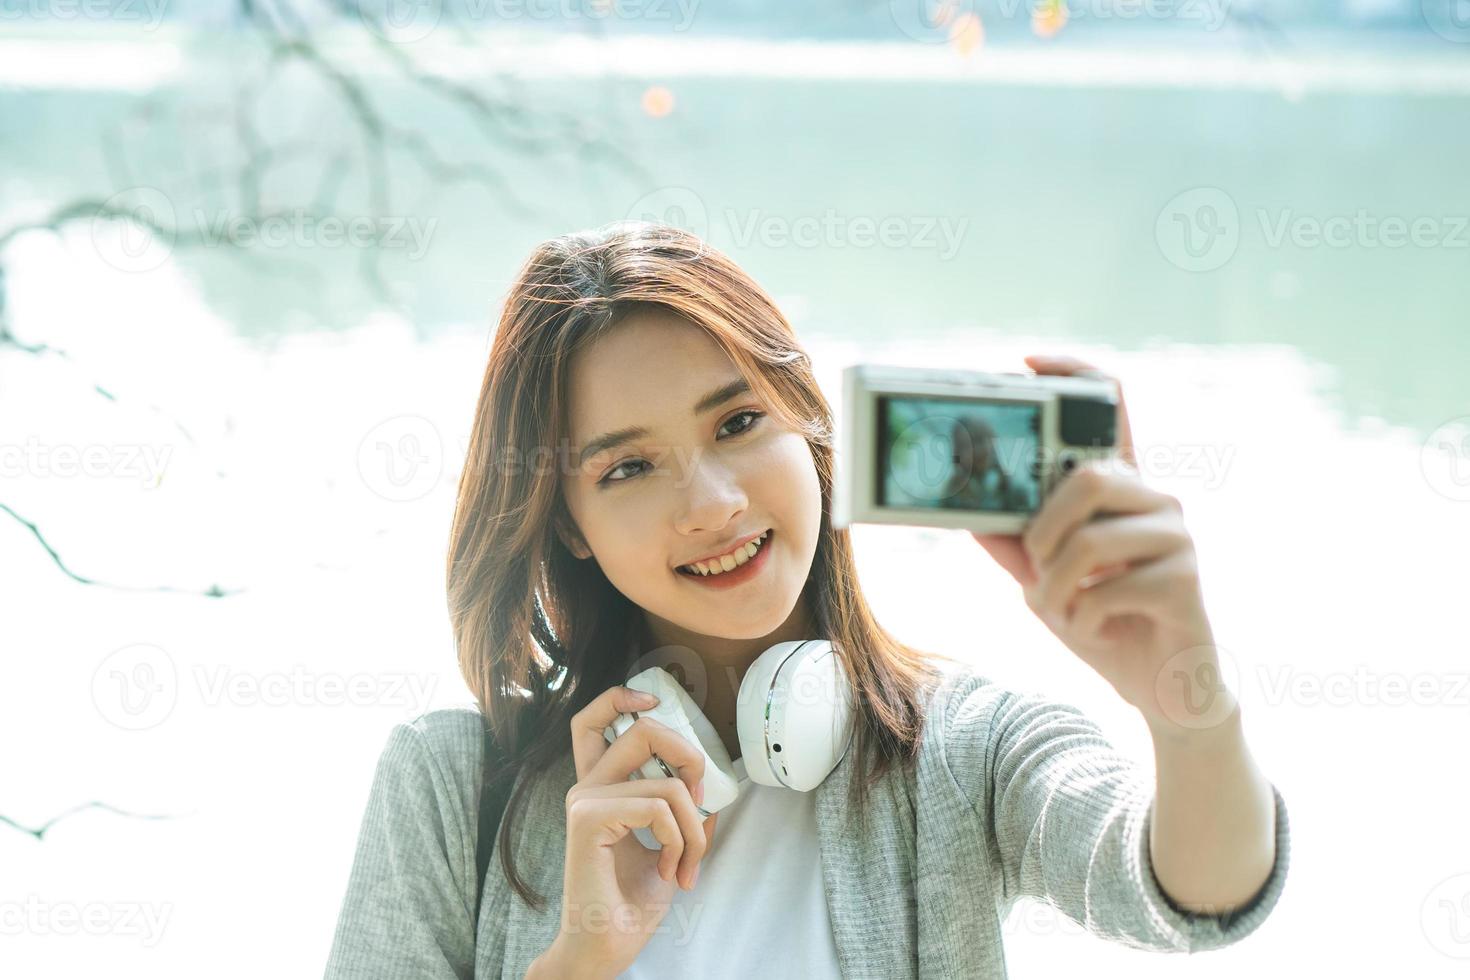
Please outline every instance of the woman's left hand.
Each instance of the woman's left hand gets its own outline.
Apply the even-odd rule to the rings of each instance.
[[[1020,536],[974,534],[975,539],[1021,584],[1028,606],[1067,647],[1102,676],[1151,723],[1188,724],[1200,711],[1190,699],[1191,684],[1173,684],[1175,673],[1219,669],[1212,632],[1204,607],[1192,539],[1184,527],[1181,503],[1174,497],[1146,487],[1139,476],[1120,384],[1117,462],[1083,464],[1061,478]],[[1105,377],[1093,366],[1070,356],[1032,356],[1025,360],[1039,374],[1067,375],[1087,371]]]

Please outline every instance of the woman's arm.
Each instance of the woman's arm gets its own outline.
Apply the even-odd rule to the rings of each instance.
[[[1045,901],[1097,936],[1137,948],[1164,951],[1199,951],[1228,945],[1253,932],[1270,913],[1283,890],[1289,864],[1289,828],[1282,796],[1267,784],[1273,803],[1269,876],[1246,904],[1218,914],[1200,914],[1180,907],[1161,887],[1151,848],[1155,796],[1146,777],[1131,760],[1117,752],[1093,721],[1072,705],[1006,690],[977,675],[967,679],[950,694],[945,716],[945,762],[972,811],[1001,893],[1002,914],[1021,896]],[[1186,853],[1194,846],[1173,822],[1165,830]],[[1170,801],[1191,787],[1176,777],[1166,786]],[[1177,814],[1164,804],[1161,811],[1172,818]],[[1160,856],[1173,860],[1177,853],[1160,851]],[[1188,767],[1188,755],[1174,757]]]
[[[444,766],[430,745],[438,745],[452,753],[473,753],[478,730],[469,712],[440,711],[394,727],[379,761],[359,834],[356,851],[325,972],[327,980],[472,980],[475,960],[475,931],[472,915],[475,877],[473,829],[466,826],[466,815],[474,813],[474,786],[460,770],[471,771],[472,766]]]
[[[1156,764],[1156,792],[1153,808],[1151,851],[1156,875],[1171,899],[1186,910],[1217,914],[1244,906],[1262,889],[1272,870],[1276,856],[1275,804],[1272,786],[1256,765],[1243,735],[1238,704],[1225,721],[1199,730],[1156,720],[1151,726]]]
[[[1271,786],[1253,762],[1241,730],[1239,704],[1224,681],[1231,657],[1217,645],[1204,605],[1195,551],[1179,499],[1146,486],[1137,470],[1126,407],[1119,384],[1117,459],[1109,463],[1087,463],[1063,477],[1018,538],[976,534],[976,538],[1021,585],[1027,605],[1072,652],[1100,674],[1143,718],[1153,737],[1157,769],[1156,796],[1149,813],[1150,860],[1174,903],[1197,912],[1224,912],[1249,902],[1266,880],[1275,860],[1277,808]],[[1027,359],[1043,373],[1105,375],[1073,357]]]

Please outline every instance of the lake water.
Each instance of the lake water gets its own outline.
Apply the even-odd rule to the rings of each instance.
[[[753,272],[793,320],[835,405],[841,366],[859,360],[1017,370],[1027,352],[1076,352],[1122,377],[1148,481],[1183,500],[1217,637],[1231,654],[1253,751],[1292,809],[1293,869],[1279,908],[1248,942],[1189,963],[1197,977],[1269,976],[1307,950],[1321,969],[1460,977],[1470,956],[1470,850],[1463,754],[1470,723],[1470,658],[1462,616],[1470,507],[1470,406],[1466,400],[1470,69],[1462,48],[1303,38],[1288,53],[1158,44],[982,49],[967,59],[942,46],[703,39],[506,42],[484,61],[516,74],[502,79],[453,49],[430,49],[437,70],[508,94],[527,150],[488,144],[466,115],[381,68],[362,71],[386,118],[429,134],[442,157],[493,163],[495,187],[426,176],[404,152],[387,153],[392,195],[373,212],[355,131],[338,102],[299,67],[260,77],[248,48],[164,29],[147,40],[0,36],[0,213],[8,223],[63,200],[124,190],[197,232],[227,228],[239,215],[233,86],[260,81],[260,125],[270,139],[299,144],[259,186],[275,208],[333,195],[339,216],[383,215],[382,300],[365,288],[363,254],[319,226],[280,224],[286,246],[162,248],[111,222],[19,237],[3,254],[11,330],[69,356],[0,350],[0,446],[6,450],[3,503],[36,525],[69,570],[120,588],[78,584],[13,520],[0,525],[0,588],[6,610],[2,814],[30,827],[92,799],[160,821],[90,810],[60,822],[43,841],[1,833],[8,974],[186,976],[223,961],[241,975],[316,975],[324,962],[376,757],[393,722],[469,697],[454,663],[441,582],[450,509],[496,308],[521,259],[543,237],[627,216],[656,216],[688,225]],[[1080,705],[1149,771],[1150,743],[1128,708],[1028,612],[1015,586],[964,533],[862,526],[855,530],[864,584],[884,623],[912,643],[976,659],[999,679]],[[1022,906],[1007,924],[1012,975],[1173,976],[1180,962],[1107,945],[1038,905]],[[651,85],[667,87],[673,111],[650,116],[640,104]],[[564,118],[591,142],[566,144]]]

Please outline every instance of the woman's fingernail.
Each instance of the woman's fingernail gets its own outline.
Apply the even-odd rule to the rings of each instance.
[[[702,806],[704,799],[704,784],[703,781],[697,784],[694,796],[695,801],[697,804]]]
[[[657,704],[659,700],[656,696],[645,692],[635,692],[635,701],[640,704],[653,705]]]

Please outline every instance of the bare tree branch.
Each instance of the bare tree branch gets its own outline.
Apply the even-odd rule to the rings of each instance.
[[[36,525],[22,517],[6,504],[0,501],[0,510],[6,513],[29,530],[59,569],[69,577],[81,584],[103,587],[121,591],[179,593],[200,595],[211,598],[218,598],[241,593],[245,589],[224,590],[217,583],[202,591],[191,590],[168,586],[127,586],[108,583],[80,575],[67,566],[53,547],[49,544]]]
[[[505,174],[485,160],[456,160],[446,156],[424,132],[391,121],[371,94],[364,79],[318,46],[307,23],[290,0],[237,0],[243,24],[265,45],[263,55],[226,105],[202,105],[181,131],[194,132],[205,126],[223,127],[238,149],[200,167],[182,166],[182,175],[198,194],[232,192],[234,217],[257,227],[277,219],[316,220],[337,216],[336,198],[348,174],[361,165],[371,217],[392,218],[394,194],[389,155],[400,154],[417,165],[436,188],[465,183],[487,189],[507,212],[524,218],[534,212]],[[349,0],[323,0],[334,14],[361,24],[379,57],[406,83],[464,113],[487,146],[533,156],[561,150],[580,162],[608,162],[651,185],[656,182],[631,156],[592,128],[586,118],[572,113],[533,109],[524,91],[488,92],[425,69],[403,46],[390,41],[383,25]],[[285,208],[267,201],[267,178],[275,168],[323,152],[320,138],[272,142],[261,129],[263,99],[288,65],[300,65],[341,104],[358,142],[326,149],[320,178],[308,207]],[[53,355],[70,360],[66,351],[42,342],[24,342],[11,328],[5,290],[5,251],[23,234],[44,230],[60,236],[69,226],[83,222],[130,221],[176,251],[223,245],[238,262],[255,265],[267,261],[247,245],[196,221],[192,227],[176,215],[161,217],[114,194],[105,198],[85,196],[57,205],[51,212],[0,228],[0,346],[36,356]],[[116,187],[143,190],[145,184],[166,183],[155,167],[141,183],[126,147],[125,134],[136,125],[147,134],[172,108],[157,94],[141,98],[135,109],[103,133],[104,160]],[[239,593],[214,585],[202,592],[170,587],[135,588],[100,582],[70,569],[36,526],[2,503],[0,508],[29,530],[59,570],[79,583],[133,591],[184,592],[216,597]],[[401,308],[381,270],[382,244],[359,249],[359,276],[375,301],[390,308]],[[459,38],[474,43],[470,31],[446,10],[444,16]],[[185,153],[208,155],[213,144],[203,138],[186,144]],[[116,401],[108,386],[95,382],[94,392]],[[173,425],[193,443],[186,429],[174,419]],[[294,269],[307,263],[279,262]]]
[[[160,820],[175,819],[175,815],[164,815],[142,814],[126,811],[101,801],[93,801],[77,805],[53,817],[37,827],[27,827],[0,813],[0,822],[10,826],[41,841],[47,832],[58,823],[67,818],[83,811],[91,809],[102,809],[126,818],[145,820]]]

